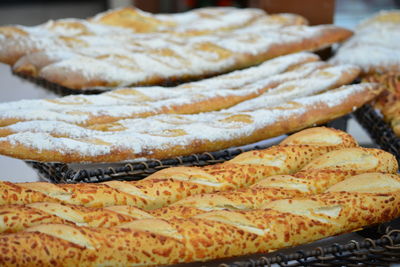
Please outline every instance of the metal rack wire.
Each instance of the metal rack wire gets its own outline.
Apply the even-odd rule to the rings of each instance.
[[[304,266],[332,267],[343,266],[388,266],[391,264],[400,262],[400,230],[387,227],[378,239],[366,238],[361,241],[352,240],[347,243],[343,244],[334,243],[328,246],[315,248],[310,250],[299,250],[294,253],[279,253],[275,256],[263,256],[256,259],[252,259],[240,261],[236,261],[232,263],[222,263],[218,267],[238,267],[279,266],[289,267]]]
[[[400,161],[400,138],[396,136],[392,129],[388,124],[384,122],[382,118],[375,110],[371,105],[365,105],[353,113],[356,119],[365,130],[374,142],[383,149],[391,153],[396,156],[399,163]]]

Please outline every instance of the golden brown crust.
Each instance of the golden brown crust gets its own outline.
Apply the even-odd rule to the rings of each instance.
[[[88,208],[80,206],[55,203],[35,203],[21,206],[15,205],[6,205],[0,206],[0,227],[0,232],[17,232],[31,226],[47,223],[75,224],[80,226],[101,227],[111,227],[139,219],[147,219],[151,218],[166,219],[179,218],[183,219],[216,210],[242,210],[257,209],[275,200],[308,196],[321,193],[331,186],[357,174],[369,172],[396,173],[398,166],[394,156],[386,152],[376,149],[367,149],[357,148],[334,150],[314,159],[301,170],[293,175],[274,175],[260,180],[249,187],[229,191],[195,195],[187,197],[168,206],[146,212],[131,206],[112,206],[104,209],[98,208]],[[161,187],[156,180],[169,176],[182,178],[189,174],[195,179],[202,178],[200,169],[192,169],[187,167],[171,168],[149,182],[155,182],[154,188]],[[127,191],[132,190],[128,184],[120,182],[110,182],[115,187]],[[213,181],[207,177],[203,176],[203,181]],[[182,188],[176,188],[172,187],[171,190],[182,190]],[[300,158],[296,158],[296,162],[301,162]],[[305,136],[299,132],[298,136]],[[290,139],[295,140],[296,135]],[[190,195],[196,192],[190,191]],[[147,192],[150,197],[149,190]]]
[[[281,199],[313,195],[322,193],[328,188],[354,175],[371,172],[388,173],[396,173],[398,169],[397,161],[393,155],[382,150],[377,149],[354,148],[335,150],[316,158],[299,171],[292,175],[277,175],[268,177],[261,180],[249,187],[231,191],[197,195],[183,199],[169,206],[149,212],[156,217],[169,218],[188,218],[198,214],[214,210],[226,209],[241,210],[256,209],[261,207],[265,204],[277,199]]]
[[[17,232],[32,226],[43,224],[51,223],[95,227],[111,227],[139,219],[152,218],[150,214],[130,206],[119,206],[104,208],[87,208],[83,206],[57,203],[41,202],[25,205],[0,205],[0,233],[6,233]]]
[[[384,90],[375,101],[374,106],[376,108],[381,112],[386,122],[389,123],[396,135],[400,137],[400,72],[386,72],[382,73],[374,73],[367,75],[365,75],[363,81],[368,82],[376,82],[380,83]]]
[[[290,174],[297,171],[312,160],[327,152],[340,148],[357,146],[355,140],[348,134],[337,130],[321,128],[321,141],[319,146],[302,145],[300,140],[296,145],[288,145],[276,146],[263,150],[246,152],[225,163],[201,168],[197,167],[178,167],[161,170],[140,181],[134,182],[120,182],[116,181],[97,184],[65,184],[55,185],[48,183],[28,183],[14,184],[7,182],[0,182],[0,204],[25,204],[37,202],[55,202],[84,205],[90,207],[100,207],[118,205],[132,205],[140,208],[149,209],[158,208],[192,195],[203,193],[209,193],[217,191],[225,191],[250,185],[265,177],[278,174]],[[338,137],[336,138],[328,138],[325,136],[332,136],[332,133]],[[337,138],[342,139],[339,143]],[[295,139],[295,134],[291,139]]]
[[[306,243],[325,237],[352,231],[361,227],[390,220],[400,215],[400,179],[397,175],[381,174],[363,174],[349,179],[345,185],[336,184],[336,190],[308,198],[296,198],[288,200],[278,200],[270,203],[260,210],[244,211],[218,211],[200,215],[187,219],[174,219],[166,220],[148,219],[136,221],[115,228],[92,228],[53,224],[36,226],[25,231],[0,237],[0,250],[4,252],[0,256],[0,263],[4,266],[22,265],[27,266],[47,265],[68,266],[79,264],[88,266],[104,264],[125,266],[130,265],[158,265],[182,262],[205,261],[211,259],[257,253],[267,252],[285,247]],[[374,187],[365,187],[365,180],[369,180]],[[357,191],[358,181],[360,181],[361,192]],[[350,186],[352,190],[340,191]]]

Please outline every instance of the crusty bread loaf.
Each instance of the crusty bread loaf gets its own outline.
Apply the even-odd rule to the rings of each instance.
[[[398,168],[396,158],[392,155],[379,149],[367,149],[358,147],[336,150],[327,153],[313,160],[298,172],[292,175],[274,175],[260,180],[249,187],[231,191],[197,195],[183,199],[169,206],[145,212],[132,206],[113,206],[105,208],[91,208],[69,204],[53,203],[36,203],[24,205],[0,205],[0,232],[17,232],[31,226],[47,223],[58,223],[83,226],[98,227],[110,227],[138,219],[149,218],[169,219],[174,218],[189,218],[199,214],[215,210],[243,210],[256,209],[274,200],[304,196],[321,193],[331,186],[353,175],[369,172],[396,173]]]
[[[331,25],[306,26],[297,16],[285,14],[268,16],[262,10],[250,9],[214,9],[190,12],[184,16],[175,16],[173,20],[188,20],[191,13],[194,17],[185,22],[172,22],[164,18],[160,21],[156,18],[145,15],[148,24],[138,19],[143,17],[141,13],[126,9],[99,17],[91,21],[76,21],[64,20],[33,27],[24,27],[20,26],[0,28],[0,61],[13,65],[14,72],[43,79],[73,89],[81,90],[97,88],[107,90],[111,88],[133,85],[151,85],[174,81],[182,81],[203,78],[255,65],[271,58],[300,51],[317,50],[346,39],[352,34],[349,30]],[[136,26],[131,27],[131,19],[124,18],[129,13]],[[133,33],[132,28],[136,30],[152,33]],[[167,27],[171,23],[176,26]]]
[[[181,35],[197,35],[209,33],[217,31],[227,31],[235,28],[239,28],[252,23],[265,23],[271,25],[277,24],[280,25],[306,25],[307,21],[302,16],[291,14],[273,14],[266,16],[262,10],[258,9],[240,9],[229,7],[212,7],[195,9],[184,13],[170,14],[151,14],[132,7],[128,7],[120,9],[111,10],[99,14],[88,20],[92,22],[107,25],[118,26],[128,28],[138,32],[162,32],[166,31]]]
[[[275,106],[251,110],[252,104],[248,107],[251,111],[233,111],[227,110],[189,115],[162,114],[145,118],[128,119],[106,124],[96,125],[95,129],[91,129],[57,121],[42,121],[22,122],[12,129],[18,133],[8,135],[0,138],[0,154],[6,155],[22,159],[49,162],[118,162],[136,159],[160,159],[224,149],[231,147],[248,144],[329,121],[350,112],[376,97],[383,90],[376,84],[364,84],[343,86],[323,93],[284,101]],[[261,97],[258,104],[264,103],[265,99]]]
[[[177,201],[188,196],[202,193],[229,190],[250,185],[265,177],[277,174],[290,174],[297,171],[310,161],[327,152],[340,148],[357,146],[355,140],[348,134],[337,130],[326,128],[319,128],[319,131],[307,130],[292,136],[289,143],[272,147],[264,150],[254,151],[244,153],[231,160],[224,163],[205,167],[177,167],[161,170],[140,181],[130,182],[113,181],[96,184],[61,184],[57,185],[43,182],[14,184],[9,182],[0,182],[0,204],[25,204],[39,202],[58,202],[83,205],[93,207],[100,207],[116,205],[133,205],[140,208],[149,209],[158,208]],[[303,145],[301,140],[294,141],[297,135],[304,139],[308,132],[317,139],[321,138],[317,145]],[[290,142],[297,142],[291,146]]]
[[[347,65],[332,66],[319,60],[316,55],[303,52],[276,58],[265,62],[258,66],[203,80],[184,84],[173,88],[169,87],[148,87],[126,88],[115,90],[97,95],[73,95],[55,99],[25,100],[0,104],[0,126],[10,125],[21,121],[42,120],[48,120],[61,121],[84,126],[108,123],[123,119],[145,117],[158,114],[172,113],[179,114],[193,114],[203,112],[219,110],[230,107],[245,100],[253,98],[262,94],[269,96],[271,102],[277,104],[278,99],[270,94],[274,93],[287,94],[286,99],[313,94],[351,82],[358,74],[358,67]],[[293,80],[297,80],[296,87],[290,90],[283,91],[284,87],[289,88]],[[268,107],[268,101],[265,101],[264,107]],[[11,127],[8,132],[13,132]],[[8,130],[2,128],[3,132]]]
[[[392,72],[392,71],[399,72],[400,68],[400,10],[391,10],[389,11],[381,11],[361,23],[356,29],[356,34],[343,44],[338,50],[336,54],[331,60],[331,62],[353,64],[360,66],[364,74]]]
[[[378,149],[359,148],[351,148],[335,150],[327,153],[315,159],[306,165],[299,171],[291,175],[276,175],[268,177],[257,182],[249,187],[231,191],[213,193],[196,195],[178,201],[169,206],[150,211],[150,214],[158,218],[187,218],[210,211],[225,209],[242,210],[257,209],[274,200],[279,199],[307,196],[321,193],[331,186],[342,181],[351,176],[369,172],[392,173],[396,173],[398,169],[397,159],[389,153]]]
[[[140,209],[130,206],[113,206],[102,208],[90,208],[79,205],[45,202],[39,202],[23,205],[0,205],[0,233],[7,233],[20,231],[31,226],[50,223],[96,227],[111,227],[139,219],[155,218],[151,214]]]
[[[131,51],[123,47],[118,48],[98,47],[94,44],[99,41],[90,37],[85,38],[87,48],[81,48],[73,50],[54,47],[32,56],[28,55],[16,62],[14,71],[27,75],[36,74],[40,78],[73,89],[83,90],[92,88],[107,89],[122,86],[162,84],[166,81],[182,81],[207,77],[238,69],[256,65],[271,58],[300,51],[317,50],[348,38],[352,34],[345,29],[329,25],[321,25],[319,26],[290,26],[282,28],[272,29],[268,26],[251,26],[241,29],[235,30],[229,34],[214,34],[206,37],[177,37],[155,36],[151,39],[141,40],[137,37],[126,40],[120,40],[121,43],[131,43],[137,45]],[[36,63],[36,58],[40,58],[40,65]]]
[[[380,83],[384,90],[374,101],[374,107],[379,110],[382,115],[384,119],[392,128],[394,132],[397,136],[400,136],[400,72],[389,72],[385,73],[376,73],[367,75],[363,77],[363,82],[372,82]]]
[[[5,266],[22,265],[27,266],[49,265],[66,266],[97,266],[102,265],[125,266],[162,265],[182,262],[205,261],[211,259],[272,251],[281,248],[309,242],[326,237],[356,230],[361,227],[390,220],[400,215],[400,177],[392,174],[369,173],[352,177],[332,187],[325,193],[306,198],[296,198],[288,200],[278,200],[265,205],[263,209],[247,211],[216,211],[203,214],[187,219],[172,219],[168,220],[152,219],[139,220],[111,228],[93,228],[55,224],[39,225],[18,233],[0,236],[0,265]]]
[[[52,20],[44,24],[32,27],[18,26],[20,25],[0,27],[0,32],[2,48],[0,52],[0,61],[11,65],[22,56],[34,52],[49,49],[49,45],[55,44],[60,46],[65,45],[72,48],[84,44],[85,37],[93,36],[98,37],[99,41],[98,45],[108,45],[107,40],[115,38],[117,42],[123,40],[124,36],[134,35],[136,33],[158,33],[163,32],[185,36],[200,35],[228,31],[253,24],[265,23],[269,25],[301,25],[307,23],[299,16],[287,14],[268,16],[262,10],[256,9],[218,8],[212,8],[198,9],[175,15],[155,15],[130,7],[101,13],[88,20],[76,19],[68,19]],[[232,20],[232,16],[238,16],[238,20]]]

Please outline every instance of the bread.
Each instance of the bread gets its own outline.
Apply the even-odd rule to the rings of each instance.
[[[335,150],[327,153],[313,160],[299,171],[291,175],[274,175],[260,180],[249,187],[222,192],[196,195],[188,197],[162,208],[151,210],[146,212],[131,206],[112,206],[105,208],[90,208],[76,205],[57,203],[45,203],[41,202],[24,205],[0,205],[0,232],[17,232],[32,226],[48,223],[55,223],[95,227],[111,227],[139,219],[152,218],[164,219],[181,218],[188,218],[211,211],[220,210],[244,210],[257,209],[274,200],[312,195],[321,193],[331,186],[353,175],[370,172],[396,173],[398,168],[397,162],[393,155],[378,149],[368,149],[358,147]]]
[[[265,16],[265,14],[262,10],[254,9],[220,8],[204,8],[192,10],[181,14],[152,14],[133,7],[126,7],[126,8],[110,10],[99,14],[94,17],[89,19],[90,22],[106,25],[128,28],[140,33],[159,32],[163,31],[168,32],[175,31],[181,34],[203,34],[206,32],[211,32],[221,30],[229,30],[234,28],[241,27]],[[230,18],[236,16],[240,18],[233,22]]]
[[[342,45],[331,61],[335,63],[345,63],[359,65],[362,69],[364,74],[377,73],[375,72],[382,73],[394,71],[400,71],[400,16],[400,11],[396,10],[389,11],[382,11],[367,19],[356,28],[356,34]]]
[[[0,205],[0,216],[2,220],[0,222],[0,233],[8,233],[20,231],[31,226],[50,223],[96,227],[111,227],[139,219],[155,218],[151,214],[135,207],[126,205],[122,206],[113,206],[102,208],[90,208],[79,205],[45,202],[39,202],[23,205],[11,204],[13,205]]]
[[[277,104],[290,99],[314,94],[349,83],[355,79],[359,72],[357,67],[349,65],[343,65],[333,66],[319,61],[316,55],[309,53],[298,53],[290,55],[279,57],[257,66],[204,80],[185,84],[172,88],[160,87],[124,88],[97,95],[82,95],[40,100],[24,100],[0,104],[0,125],[5,126],[22,121],[39,120],[56,120],[84,126],[114,122],[121,119],[145,117],[153,115],[169,113],[180,114],[192,114],[225,109],[247,100],[263,95],[264,101],[256,100],[236,106],[234,110],[243,110],[244,106],[252,105],[253,109]]]
[[[374,107],[378,109],[383,116],[385,121],[390,124],[396,135],[400,136],[400,97],[399,93],[400,83],[400,44],[400,10],[392,10],[390,11],[382,11],[363,22],[358,27],[355,36],[353,37],[339,49],[337,55],[333,58],[332,62],[350,63],[358,65],[362,68],[364,82],[378,82],[385,89],[381,95],[375,100]]]
[[[217,150],[248,144],[329,121],[344,115],[350,112],[376,97],[382,90],[378,84],[366,84],[345,86],[316,95],[298,98],[267,108],[260,108],[253,110],[240,112],[229,110],[188,115],[163,114],[144,118],[122,120],[108,124],[98,125],[92,129],[55,121],[41,121],[21,122],[13,129],[14,133],[0,138],[0,154],[22,159],[49,162],[117,162],[146,158],[159,159]],[[266,100],[260,97],[260,104]]]
[[[130,182],[113,181],[96,184],[53,184],[40,182],[36,183],[23,183],[15,184],[7,182],[0,182],[0,204],[26,204],[38,202],[57,202],[75,204],[91,207],[100,207],[116,205],[131,205],[145,209],[152,209],[162,207],[194,194],[229,190],[250,185],[265,177],[277,174],[290,174],[295,172],[315,158],[327,152],[341,148],[358,146],[351,136],[343,132],[327,128],[319,128],[319,130],[306,130],[295,135],[290,139],[295,140],[298,135],[301,139],[294,145],[288,143],[263,150],[243,153],[235,158],[224,163],[205,167],[177,167],[165,169],[157,172],[140,181]],[[306,145],[301,141],[307,134],[320,141],[317,145]],[[279,154],[279,161],[276,159]]]
[[[172,218],[187,218],[210,211],[223,209],[242,210],[257,209],[274,200],[297,197],[303,197],[321,193],[331,186],[342,181],[351,176],[370,172],[391,173],[395,174],[398,169],[397,161],[394,156],[389,153],[376,149],[369,149],[357,147],[331,151],[313,160],[296,173],[291,175],[276,175],[265,178],[248,187],[230,191],[196,195],[183,199],[163,208],[156,209],[150,212],[154,217],[167,219]]]
[[[300,51],[311,51],[320,49],[347,38],[352,34],[344,29],[329,25],[313,26],[290,26],[274,29],[268,26],[249,26],[227,33],[209,35],[206,39],[202,36],[192,37],[152,36],[150,40],[141,40],[137,38],[118,40],[118,43],[132,43],[137,45],[130,50],[118,46],[116,42],[112,43],[115,47],[96,45],[99,41],[96,37],[86,37],[83,45],[88,48],[65,49],[59,48],[55,45],[43,51],[27,55],[19,59],[12,68],[14,72],[37,77],[68,88],[80,90],[97,88],[104,89],[125,86],[150,85],[161,84],[172,81],[179,82],[207,77],[259,64],[271,58]]]
[[[381,84],[384,90],[376,99],[373,106],[380,111],[383,116],[384,120],[391,126],[394,132],[398,136],[400,136],[400,72],[389,72],[387,73],[376,73],[367,75],[363,78],[363,82],[369,82],[373,81]]]
[[[18,233],[0,236],[0,264],[4,266],[22,265],[27,266],[47,265],[70,266],[77,265],[86,266],[103,265],[122,266],[163,265],[183,262],[204,261],[217,258],[243,255],[253,253],[263,253],[286,247],[310,242],[326,237],[356,230],[365,226],[390,220],[400,215],[400,178],[393,174],[368,173],[352,177],[332,187],[325,193],[306,198],[296,198],[288,200],[278,200],[265,205],[263,209],[247,211],[217,211],[199,215],[188,219],[172,219],[168,220],[150,219],[139,220],[111,228],[93,228],[55,224],[39,225]]]
[[[317,50],[348,38],[352,33],[348,30],[331,25],[306,26],[298,16],[285,14],[267,16],[263,11],[254,9],[215,9],[194,11],[185,15],[176,15],[172,20],[155,18],[127,9],[101,16],[91,21],[76,21],[66,20],[49,23],[42,26],[26,27],[21,26],[0,28],[0,60],[13,66],[13,71],[23,75],[36,77],[72,89],[82,90],[95,88],[104,90],[123,86],[152,85],[175,81],[179,82],[207,77],[259,64],[271,58],[300,51]],[[138,29],[145,33],[134,33],[131,28]]]
[[[215,32],[216,31],[227,31],[235,28],[239,28],[252,23],[266,23],[270,25],[304,25],[308,23],[302,16],[291,14],[272,14],[267,16],[261,9],[240,9],[229,7],[210,7],[191,10],[187,12],[175,14],[151,14],[132,7],[125,8],[107,11],[99,14],[88,21],[105,25],[118,26],[131,29],[137,32],[171,32],[182,35],[197,35]]]
[[[229,107],[248,99],[258,96],[275,87],[284,85],[285,82],[303,78],[306,81],[311,82],[315,81],[323,84],[322,89],[325,89],[348,83],[358,75],[358,68],[347,65],[339,66],[331,66],[318,60],[316,55],[309,53],[297,53],[291,55],[279,57],[257,66],[208,79],[181,85],[174,88],[158,87],[148,87],[126,88],[115,90],[98,95],[75,95],[53,99],[35,100],[25,100],[0,104],[0,126],[6,126],[20,121],[39,120],[56,120],[86,126],[97,124],[108,123],[122,119],[144,117],[165,113],[188,114],[218,110]],[[304,95],[313,91],[309,89],[295,88],[300,91],[304,91]]]
[[[184,36],[197,35],[222,31],[227,31],[242,27],[249,24],[261,22],[267,20],[268,25],[299,25],[307,23],[300,16],[292,15],[285,15],[267,16],[262,10],[254,9],[219,8],[211,8],[199,9],[175,15],[154,15],[132,7],[120,9],[111,10],[99,14],[89,20],[75,19],[68,19],[52,20],[46,23],[33,27],[27,27],[18,25],[1,27],[0,34],[5,37],[6,41],[2,43],[3,47],[0,53],[0,60],[9,64],[14,64],[18,58],[29,53],[43,50],[50,44],[65,45],[69,46],[79,44],[75,38],[84,38],[88,36],[96,36],[105,39],[121,38],[125,35],[131,35],[135,33],[159,33],[164,32],[175,33]],[[237,16],[238,20],[232,21],[232,16]]]

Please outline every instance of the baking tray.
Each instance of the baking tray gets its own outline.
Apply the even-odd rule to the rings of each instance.
[[[366,131],[373,141],[381,148],[391,153],[396,156],[398,162],[400,162],[400,138],[396,136],[390,125],[386,123],[383,119],[382,115],[371,106],[372,105],[367,104],[357,110],[353,113],[355,118],[358,122]]]
[[[26,163],[38,172],[39,178],[54,183],[103,182],[113,180],[122,180],[129,181],[142,179],[155,172],[161,169],[177,166],[202,166],[215,164],[224,162],[246,151],[264,149],[276,144],[284,139],[286,135],[281,136],[265,140],[252,144],[239,147],[226,149],[214,152],[208,152],[160,160],[150,160],[111,164],[113,163],[95,164],[77,164],[51,163],[31,161],[26,161]],[[349,114],[325,124],[326,126],[346,131]]]

